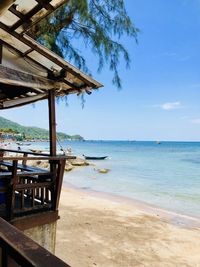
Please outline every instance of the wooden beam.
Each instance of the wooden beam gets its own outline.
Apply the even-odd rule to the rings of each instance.
[[[0,40],[0,64],[2,64],[3,48],[3,44]]]
[[[12,30],[10,31],[15,31],[18,27],[23,25],[24,23],[28,24],[32,23],[30,22],[32,17],[42,9],[42,8],[49,9],[52,11],[54,10],[53,6],[52,6],[48,3],[46,3],[50,1],[39,1],[42,2],[37,4],[39,5],[37,5],[26,14],[24,16],[23,14],[19,15],[20,12],[16,12],[15,13],[13,9],[11,9],[11,12],[14,12],[14,14],[18,16],[21,19],[19,20],[10,28]],[[29,22],[31,23],[28,23]]]
[[[48,79],[44,77],[26,73],[18,70],[16,70],[0,65],[0,83],[17,86],[21,86],[24,87],[44,89],[48,90],[56,87],[56,82]],[[57,85],[58,87],[59,89],[59,85]]]
[[[17,48],[12,46],[4,40],[1,40],[1,41],[6,48],[8,48],[8,50],[14,51],[12,52],[23,58],[27,59],[34,64],[35,64],[41,67],[42,69],[49,70],[49,69],[37,61],[32,58],[28,56],[29,53],[33,51],[33,49],[29,49],[24,53],[23,53],[18,49]],[[30,63],[28,62],[28,64],[32,64]]]
[[[36,0],[41,6],[48,10],[54,11],[55,10],[53,6],[50,4],[51,0]]]
[[[12,176],[11,185],[12,190],[11,193],[11,203],[10,212],[10,216],[9,220],[11,220],[12,219],[14,214],[13,215],[14,210],[15,198],[15,188],[17,181],[17,168],[18,162],[17,160],[13,160]]]
[[[6,12],[9,7],[14,3],[14,0],[1,0],[0,3],[0,15],[1,15],[5,12]]]
[[[43,213],[45,212],[39,214],[29,215],[24,217],[16,218],[10,222],[13,225],[20,230],[24,230],[28,229],[42,225],[52,223],[58,220],[59,219],[58,212],[59,211],[51,211]]]
[[[32,48],[29,49],[21,55],[24,57],[25,57],[30,53],[34,51]]]
[[[59,161],[57,172],[56,182],[55,189],[56,189],[55,191],[56,193],[54,197],[55,197],[54,202],[55,207],[53,208],[56,210],[58,210],[60,197],[62,185],[64,173],[65,167],[66,159],[63,159]]]
[[[9,11],[22,20],[24,20],[25,16],[25,15],[20,12],[16,9],[17,6],[16,5],[12,5],[9,9]]]
[[[12,100],[4,101],[3,104],[2,108],[0,108],[0,109],[4,109],[13,107],[20,106],[27,104],[32,103],[45,98],[47,97],[46,94],[39,94],[39,95],[28,97],[23,98],[19,98]]]
[[[49,116],[49,125],[50,143],[50,156],[55,156],[56,154],[56,123],[55,106],[55,90],[49,90],[48,94],[48,98]]]
[[[40,54],[52,61],[54,63],[61,67],[63,69],[67,71],[83,82],[88,86],[93,87],[91,88],[96,88],[96,84],[92,81],[97,82],[90,77],[90,82],[88,79],[89,77],[86,77],[86,74],[82,73],[81,71],[77,69],[73,66],[65,61],[64,59],[59,57],[59,56],[37,42],[29,36],[25,34],[22,36],[21,37],[18,33],[14,32],[13,35],[13,36],[17,38],[17,39],[20,38],[20,41],[32,48]],[[0,26],[1,28],[2,24],[0,21]],[[12,34],[10,31],[9,33],[12,35]]]
[[[37,61],[36,61],[27,55],[30,53],[35,50],[31,49],[33,48],[28,49],[27,51],[23,53],[19,50],[18,49],[13,47],[9,44],[6,42],[1,40],[2,44],[10,50],[14,50],[12,51],[18,55],[23,58],[23,57],[29,60],[34,64],[38,65],[42,68],[46,70],[47,72],[50,71],[48,68],[41,64]],[[62,79],[62,82],[66,84],[72,88],[79,90],[86,87],[84,86],[86,85],[81,86],[77,86],[65,79],[67,79],[67,77]],[[61,80],[58,81],[61,82]]]
[[[3,266],[34,266],[41,267],[45,266],[52,267],[70,267],[70,266],[58,258],[28,237],[19,230],[1,218],[0,219],[0,247],[4,249],[3,257],[5,261],[5,257],[9,255],[9,258],[14,259],[15,262],[9,262],[12,264],[7,265],[7,262],[4,261],[5,265],[0,265]]]
[[[24,34],[24,33],[29,31],[35,24],[39,23],[39,22],[50,14],[51,14],[53,10],[52,9],[48,9],[43,15],[40,15],[40,17],[34,18],[34,21],[20,33],[23,34]],[[68,0],[61,0],[61,1],[53,6],[54,10],[58,9],[60,7],[64,4],[66,4],[70,1]]]
[[[93,88],[97,88],[97,86],[95,83],[96,81],[93,82],[93,80],[94,79],[90,78],[90,82],[85,76],[87,76],[80,71],[76,69],[65,61],[59,57],[51,51],[50,51],[46,48],[38,43],[29,36],[25,34],[23,35],[18,34],[17,32],[13,31],[7,26],[1,22],[0,23],[0,28],[7,32],[12,36],[13,36],[20,41],[36,51],[40,54],[47,58],[62,68],[68,71],[74,75],[74,76],[82,81],[88,86],[92,87]],[[99,88],[101,86],[103,86],[99,84]]]

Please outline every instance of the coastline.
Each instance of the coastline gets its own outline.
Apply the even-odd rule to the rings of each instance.
[[[193,216],[165,209],[155,205],[147,203],[147,202],[128,197],[124,196],[122,196],[112,193],[103,192],[91,189],[85,188],[79,188],[67,182],[65,182],[63,186],[63,190],[65,191],[71,189],[75,191],[73,192],[80,192],[84,193],[89,196],[94,197],[98,199],[104,199],[109,201],[113,201],[117,203],[125,204],[131,208],[139,210],[142,213],[155,216],[158,216],[163,220],[167,222],[175,225],[182,226],[189,228],[199,227],[200,229],[200,218],[198,217]]]
[[[81,190],[65,184],[62,190],[60,205],[59,209],[61,218],[58,222],[57,229],[56,255],[72,266],[80,267],[95,266],[171,266],[200,266],[199,245],[200,247],[200,219],[168,211],[134,200],[105,193],[88,190]]]

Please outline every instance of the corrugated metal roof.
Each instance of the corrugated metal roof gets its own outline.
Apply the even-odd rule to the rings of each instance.
[[[90,92],[90,90],[102,87],[102,84],[93,79],[48,49],[37,42],[27,34],[27,30],[33,25],[52,12],[63,4],[69,2],[66,0],[26,0],[6,1],[2,0],[0,6],[0,38],[3,46],[2,55],[3,55],[2,64],[5,68],[3,72],[4,74],[10,69],[17,70],[16,75],[21,77],[21,84],[19,81],[19,77],[17,79],[18,86],[26,88],[27,92],[34,91],[31,89],[39,89],[39,91],[35,90],[34,93],[39,98],[38,94],[41,94],[41,98],[45,98],[47,94],[46,90],[53,89],[49,86],[52,80],[56,91],[56,95],[66,95],[72,93],[79,93],[83,91]],[[0,108],[6,108],[4,102],[13,100],[13,98],[25,98],[29,95],[23,94],[17,96],[17,90],[15,94],[11,94],[8,98],[3,97],[6,93],[2,86],[5,82],[5,79],[0,79]],[[20,73],[24,72],[32,75],[34,82],[31,86],[27,80],[23,81],[22,75],[17,75],[17,72]],[[40,77],[45,78],[48,85],[47,87],[40,85],[46,81],[43,80],[37,83]],[[11,85],[16,84],[16,80],[8,82]],[[15,79],[14,73],[11,79]],[[1,94],[2,89],[4,93]],[[23,105],[26,101],[24,99]]]

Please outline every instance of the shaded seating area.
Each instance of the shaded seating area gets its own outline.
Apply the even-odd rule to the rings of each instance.
[[[49,246],[53,249],[54,244],[51,237],[56,235],[56,221],[59,219],[58,210],[59,201],[63,178],[66,156],[61,156],[56,154],[56,127],[55,98],[75,94],[79,95],[86,93],[90,95],[92,91],[103,86],[95,80],[67,62],[32,38],[29,31],[34,26],[42,19],[50,14],[62,5],[67,3],[67,0],[2,0],[0,4],[0,110],[15,108],[41,100],[47,100],[48,105],[50,153],[47,155],[31,152],[0,149],[0,218],[0,249],[1,247],[0,260],[1,266],[44,266],[44,261],[47,266],[68,266],[22,233],[18,229],[24,231],[31,229],[34,235],[40,227],[41,239],[49,235]],[[38,160],[48,162],[48,169],[43,169],[31,166],[30,161],[37,162]],[[44,233],[47,225],[51,230]]]
[[[60,193],[66,157],[62,156],[56,156],[52,157],[50,156],[38,155],[39,153],[31,153],[21,151],[7,150],[0,150],[1,157],[0,158],[0,215],[7,220],[10,221],[18,217],[42,212],[47,211],[52,211],[56,212],[58,208],[58,204]],[[44,169],[30,166],[27,162],[32,161],[44,161],[49,163],[49,169]],[[23,156],[9,156],[8,152],[21,154]]]
[[[46,155],[32,152],[7,150],[7,151],[0,150],[0,207],[2,216],[8,220],[13,222],[20,218],[26,220],[26,216],[35,214],[40,214],[40,219],[33,218],[31,223],[28,227],[49,221],[56,221],[58,218],[58,205],[63,176],[65,158],[56,154],[56,122],[55,101],[56,97],[64,97],[70,94],[75,94],[80,95],[84,93],[91,94],[92,91],[102,87],[102,84],[98,82],[75,67],[33,39],[29,32],[32,26],[38,24],[36,23],[67,2],[66,0],[55,0],[41,1],[34,0],[29,3],[25,0],[21,0],[9,1],[3,0],[0,6],[0,110],[19,107],[42,100],[47,100],[48,108],[50,154]],[[47,160],[49,164],[48,170],[44,170],[30,166],[29,161],[43,160]],[[20,157],[13,156],[13,152],[18,155],[21,153]],[[49,213],[50,218],[44,213]],[[45,220],[41,219],[46,216]]]

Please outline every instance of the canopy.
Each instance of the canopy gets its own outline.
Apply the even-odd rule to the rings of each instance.
[[[48,97],[48,90],[55,90],[55,96],[62,96],[74,93],[80,94],[85,91],[90,94],[93,89],[99,89],[102,85],[45,47],[40,44],[28,35],[28,30],[46,16],[68,1],[66,0],[15,0],[1,0],[0,7],[0,59],[1,63],[0,68],[0,109],[3,109],[18,106],[44,99]]]

